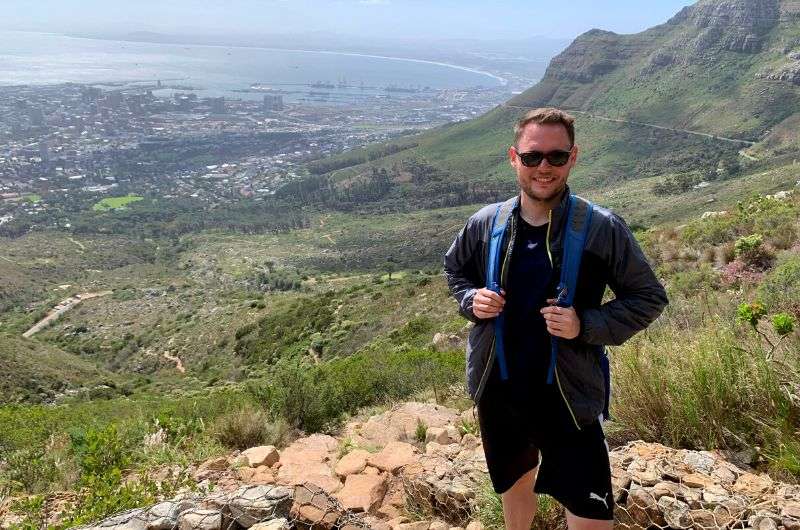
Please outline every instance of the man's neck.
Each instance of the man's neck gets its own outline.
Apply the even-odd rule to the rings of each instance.
[[[563,191],[555,197],[547,201],[533,199],[523,192],[521,192],[520,210],[520,214],[525,221],[533,226],[539,226],[545,224],[549,221],[549,212],[560,203]]]

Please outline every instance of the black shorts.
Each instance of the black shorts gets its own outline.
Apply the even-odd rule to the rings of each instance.
[[[551,385],[543,385],[534,393],[515,389],[507,382],[493,382],[490,378],[477,406],[477,413],[487,465],[495,493],[504,493],[524,474],[537,466],[541,462],[534,488],[535,492],[550,495],[576,516],[593,519],[613,520],[614,501],[611,486],[611,476],[608,449],[600,420],[590,425],[577,428],[555,382]]]

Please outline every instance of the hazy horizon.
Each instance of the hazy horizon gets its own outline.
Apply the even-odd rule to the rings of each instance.
[[[417,0],[295,0],[233,0],[222,5],[198,5],[187,0],[142,0],[136,3],[102,0],[41,0],[34,4],[20,0],[5,0],[5,12],[0,29],[65,33],[117,33],[146,31],[171,34],[299,34],[319,32],[366,38],[395,39],[441,39],[514,40],[538,37],[568,40],[594,27],[619,33],[634,33],[664,22],[685,6],[695,2],[687,0],[663,0],[641,9],[641,3],[631,0],[601,1],[579,0],[568,3],[541,0],[524,5],[506,0],[488,4],[472,0],[428,2]]]

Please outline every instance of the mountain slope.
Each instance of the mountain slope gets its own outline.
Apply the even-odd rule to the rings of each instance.
[[[669,212],[671,218],[693,215],[704,201],[741,198],[725,193],[732,179],[771,172],[760,189],[766,192],[794,185],[793,170],[800,120],[800,3],[796,0],[701,0],[659,26],[629,36],[594,29],[580,36],[552,61],[540,83],[477,119],[432,130],[413,138],[413,146],[384,157],[373,151],[361,159],[348,152],[354,162],[324,176],[337,188],[347,188],[353,181],[369,181],[373,166],[385,167],[393,184],[378,201],[373,196],[363,202],[390,201],[403,207],[435,208],[431,200],[446,188],[429,188],[422,197],[414,198],[414,186],[402,180],[403,160],[416,159],[447,175],[447,184],[473,190],[477,186],[486,193],[463,193],[464,202],[480,203],[488,194],[497,199],[514,191],[514,176],[505,158],[515,120],[530,107],[559,105],[577,116],[577,139],[581,152],[571,181],[579,192],[592,196],[605,195],[622,184],[645,199],[643,211],[625,210],[650,224],[663,219],[662,213],[650,210],[663,196],[689,194],[701,195],[693,207]],[[711,182],[712,189],[692,190],[703,181]]]

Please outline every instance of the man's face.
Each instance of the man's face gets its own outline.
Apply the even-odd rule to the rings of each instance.
[[[532,200],[547,202],[560,196],[565,187],[568,176],[575,163],[578,151],[577,146],[571,146],[568,134],[565,127],[559,123],[553,124],[543,124],[531,123],[526,125],[515,149],[511,147],[508,151],[509,160],[516,172],[518,184],[523,192]],[[546,158],[542,160],[538,167],[528,167],[523,165],[517,153],[523,153],[531,151],[551,152],[557,150],[572,151],[568,162],[563,166],[558,167],[550,164]]]

